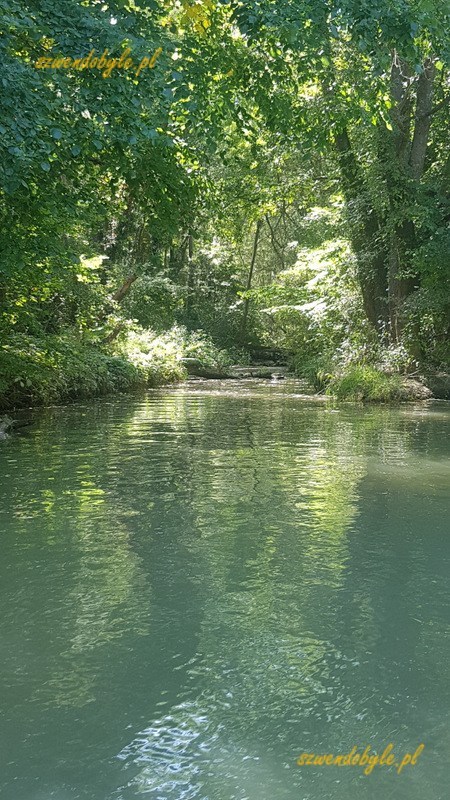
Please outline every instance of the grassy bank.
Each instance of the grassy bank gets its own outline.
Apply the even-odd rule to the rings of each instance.
[[[399,374],[387,374],[373,367],[360,365],[352,367],[345,371],[332,376],[327,386],[327,394],[334,396],[337,400],[370,403],[391,403],[424,400],[432,397],[432,392],[421,382]]]
[[[392,349],[371,350],[367,348],[365,353],[352,352],[349,357],[339,349],[331,353],[306,358],[301,353],[293,356],[292,367],[295,373],[309,382],[314,391],[332,396],[339,401],[370,403],[388,403],[411,402],[429,399],[433,396],[446,397],[444,386],[444,393],[435,392],[439,383],[431,381],[431,373],[423,377],[424,370],[419,369],[419,365],[413,363],[404,352]]]

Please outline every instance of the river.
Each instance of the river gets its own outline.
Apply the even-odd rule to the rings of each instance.
[[[446,797],[450,782],[448,713],[450,681],[449,634],[450,404],[443,402],[387,408],[344,405],[301,397],[295,382],[202,382],[145,394],[30,412],[33,425],[0,444],[1,607],[0,628],[0,795],[6,800],[326,800],[438,800]],[[296,765],[299,754],[348,754],[354,747],[380,753],[391,743],[397,760],[425,744],[418,760],[402,769],[377,764],[368,776],[361,765]]]

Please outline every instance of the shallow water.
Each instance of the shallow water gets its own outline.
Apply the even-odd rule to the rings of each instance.
[[[248,381],[222,384],[204,382],[145,395],[33,412],[33,426],[0,445],[1,608],[0,629],[0,796],[6,800],[128,800],[145,796],[152,800],[433,800],[449,796],[449,616],[450,405],[444,402],[393,409],[340,406],[302,398],[295,383],[276,384]],[[296,766],[299,753],[346,754],[355,746],[380,752],[391,742],[398,758],[426,744],[415,766],[407,765],[401,774],[383,765],[366,776],[361,766]]]

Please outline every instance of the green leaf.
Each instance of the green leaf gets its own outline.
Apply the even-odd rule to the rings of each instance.
[[[62,131],[59,129],[56,128],[52,129],[52,135],[54,139],[59,140],[62,138]]]
[[[50,171],[50,164],[47,162],[41,162],[40,166],[43,171],[48,172]]]

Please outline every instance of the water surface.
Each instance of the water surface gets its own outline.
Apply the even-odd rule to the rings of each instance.
[[[448,797],[450,734],[447,722],[449,702],[449,617],[450,405],[441,403],[387,409],[338,406],[297,397],[295,385],[246,382],[220,385],[208,382],[150,393],[142,398],[123,398],[33,412],[33,426],[0,445],[1,610],[0,623],[0,789],[3,800],[271,800],[435,800]],[[346,754],[355,746],[381,751],[391,741],[398,757],[426,744],[418,763],[398,775],[392,768],[376,767],[370,776],[359,767],[296,766],[300,752]]]

